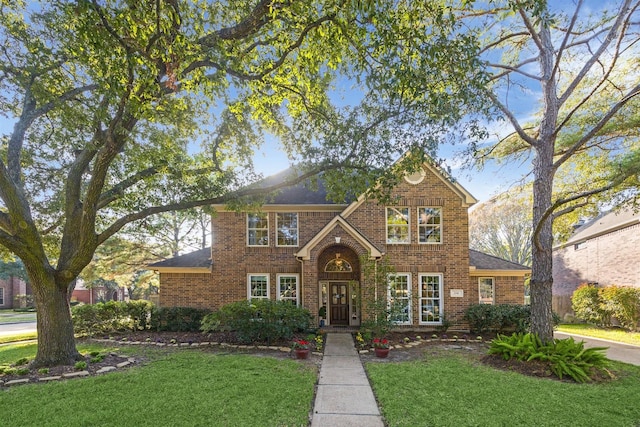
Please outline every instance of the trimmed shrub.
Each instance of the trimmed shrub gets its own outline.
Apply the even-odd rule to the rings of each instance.
[[[144,300],[133,300],[126,303],[126,312],[131,323],[130,326],[132,330],[145,330],[150,328],[152,315],[155,306],[150,301]]]
[[[504,332],[508,331],[525,332],[529,329],[530,323],[530,306],[526,305],[506,304],[491,305],[487,304],[476,304],[469,307],[465,312],[464,319],[469,322],[471,331],[475,333],[482,333],[491,331],[496,332]],[[554,318],[554,324],[557,324],[555,317]]]
[[[529,333],[525,334],[515,333],[510,336],[500,335],[490,343],[489,353],[502,356],[506,361],[513,358],[526,362],[538,360],[548,363],[551,370],[560,380],[565,376],[569,376],[575,381],[580,383],[590,381],[598,372],[607,374],[608,359],[605,354],[606,347],[597,347],[585,349],[583,341],[577,342],[570,338],[560,340],[556,339],[545,345],[536,334]]]
[[[308,331],[312,323],[312,318],[308,310],[293,305],[286,301],[256,300],[252,301],[239,301],[224,306],[219,310],[208,315],[203,320],[201,330],[205,332],[224,331],[232,331],[236,333],[238,340],[245,343],[262,342],[269,344],[275,341],[291,339],[294,333]]]
[[[96,334],[101,334],[127,330],[134,330],[148,329],[150,324],[152,313],[154,309],[153,304],[147,301],[139,300],[125,302],[109,301],[105,303],[89,304],[82,304],[71,307],[71,310],[75,333],[82,335],[87,335],[92,336]]]
[[[640,289],[627,286],[619,286],[611,285],[603,288],[599,290],[602,310],[616,318],[622,327],[633,330],[637,329],[640,318]]]
[[[77,334],[93,336],[92,335],[126,329],[126,318],[124,314],[126,310],[123,302],[110,301],[106,303],[99,303],[92,305],[79,305],[71,308],[72,317],[74,324],[74,329]]]
[[[154,310],[151,315],[150,320],[150,328],[159,331],[182,332],[199,332],[203,318],[212,311],[211,310],[188,307],[163,307]]]
[[[602,326],[609,326],[611,323],[611,311],[607,309],[607,306],[602,303],[600,292],[600,288],[595,285],[587,284],[582,284],[574,292],[572,296],[572,308],[578,317],[587,322]]]

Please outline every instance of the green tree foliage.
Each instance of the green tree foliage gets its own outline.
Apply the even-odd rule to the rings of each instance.
[[[323,0],[318,2],[242,1],[177,1],[131,2],[119,0],[27,3],[20,0],[0,3],[0,112],[13,123],[13,129],[1,138],[0,153],[0,244],[24,262],[38,304],[38,351],[34,365],[66,364],[78,358],[68,303],[69,285],[92,260],[97,248],[128,225],[155,214],[257,197],[323,172],[334,198],[360,192],[380,178],[382,190],[402,177],[403,170],[417,167],[442,133],[450,130],[467,109],[482,109],[477,100],[486,79],[478,61],[474,38],[464,34],[450,10],[435,2],[386,1],[350,2]],[[266,188],[246,186],[257,178],[249,158],[265,130],[280,138],[284,150],[298,167],[290,177]],[[350,84],[354,89],[346,103],[339,98]],[[403,152],[411,153],[393,168],[389,167]],[[198,139],[206,146],[194,151],[192,147]],[[479,128],[469,125],[470,135]],[[343,186],[345,174],[351,185]]]
[[[532,311],[532,329],[545,342],[552,340],[552,314],[551,310],[553,223],[556,218],[598,201],[598,197],[611,201],[612,192],[628,200],[637,197],[640,154],[637,129],[640,87],[640,71],[637,66],[639,36],[637,31],[640,3],[636,0],[621,0],[591,12],[581,0],[567,8],[567,4],[542,1],[525,2],[507,0],[489,2],[486,7],[467,17],[470,25],[478,29],[479,37],[484,37],[482,55],[492,78],[489,95],[497,111],[514,131],[496,144],[481,150],[481,156],[506,158],[518,161],[532,158],[533,214],[531,299]],[[517,107],[523,102],[531,109]]]
[[[519,187],[497,196],[475,207],[470,211],[469,220],[470,247],[479,251],[527,266],[531,266],[531,236],[532,232],[531,221],[531,192],[525,187]]]

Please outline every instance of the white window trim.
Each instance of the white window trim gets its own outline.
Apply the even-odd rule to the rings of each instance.
[[[385,228],[386,244],[391,245],[406,245],[411,244],[411,228],[410,223],[411,225],[410,213],[411,209],[405,206],[393,207],[389,206],[385,206]],[[407,219],[407,225],[406,223],[407,231],[407,235],[408,241],[404,242],[389,242],[389,229],[390,225],[388,223],[388,217],[389,209],[406,209],[408,218]]]
[[[418,308],[419,311],[418,316],[419,324],[424,325],[441,325],[444,312],[444,294],[443,273],[419,273],[418,278],[418,293],[419,291]],[[421,312],[422,302],[423,299],[427,299],[427,297],[423,297],[422,292],[422,278],[426,276],[439,276],[439,308],[440,320],[436,322],[432,321],[423,321]]]
[[[394,322],[394,324],[401,325],[412,325],[412,284],[411,273],[398,272],[398,273],[389,274],[387,277],[387,296],[388,308],[390,308],[391,294],[391,288],[389,284],[392,277],[397,276],[403,276],[407,277],[407,286],[408,316],[408,320],[405,322]]]
[[[276,275],[277,283],[277,299],[283,301],[285,300],[282,296],[281,292],[280,283],[280,277],[294,277],[296,281],[296,306],[300,307],[300,279],[299,274],[291,274],[283,273]],[[286,300],[290,300],[288,297]]]
[[[270,275],[267,273],[248,273],[247,276],[247,300],[258,299],[270,299]],[[252,297],[251,292],[251,278],[257,276],[262,277],[266,277],[266,281],[267,293],[266,297]]]
[[[482,304],[494,305],[495,303],[496,290],[495,277],[479,277],[478,280],[478,293],[479,303]],[[483,279],[490,279],[492,283],[492,297],[491,302],[485,301],[482,300],[481,295],[481,283]]]
[[[262,214],[266,215],[267,223],[267,228],[266,226],[267,234],[267,243],[266,245],[262,245],[250,244],[249,241],[249,216],[251,215],[255,215],[258,213],[247,213],[246,216],[246,225],[245,229],[246,233],[246,245],[249,247],[269,247],[270,243],[270,239],[269,232],[270,228],[269,225],[269,214],[263,212]],[[255,229],[255,228],[252,230],[263,230],[261,229]]]
[[[4,287],[0,287],[0,306],[4,306],[5,304],[5,291]]]
[[[300,239],[299,234],[299,214],[296,212],[276,212],[275,217],[276,226],[275,229],[276,233],[275,237],[276,243],[276,247],[298,247]],[[278,233],[279,229],[278,218],[278,214],[296,214],[296,244],[294,245],[282,245],[278,244]]]
[[[443,214],[442,207],[436,206],[419,206],[417,209],[416,221],[417,227],[417,238],[418,244],[425,245],[438,245],[443,243]],[[435,209],[439,210],[440,223],[439,221],[440,237],[440,241],[436,242],[429,242],[431,241],[421,242],[420,239],[420,230],[421,226],[429,226],[431,226],[427,224],[423,225],[420,224],[420,209],[426,209],[424,208]]]

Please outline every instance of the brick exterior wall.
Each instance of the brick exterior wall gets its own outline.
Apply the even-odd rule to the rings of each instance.
[[[350,234],[340,222],[311,248],[308,260],[298,261],[294,255],[321,231],[341,211],[298,211],[299,247],[276,247],[275,211],[267,205],[262,210],[268,212],[269,224],[269,247],[247,247],[246,213],[218,212],[212,221],[212,270],[211,274],[161,273],[160,306],[189,306],[216,309],[227,303],[247,299],[247,274],[252,273],[269,275],[270,299],[276,299],[277,274],[282,273],[298,274],[301,280],[300,299],[303,306],[309,309],[314,316],[318,315],[322,282],[335,281],[355,281],[358,287],[365,281],[359,259],[369,255],[366,242]],[[386,206],[378,204],[375,200],[366,201],[342,214],[346,221],[372,244],[387,256],[397,273],[411,273],[412,321],[417,326],[419,322],[419,274],[424,273],[437,273],[442,275],[442,294],[445,316],[459,327],[465,327],[461,317],[468,306],[478,301],[477,279],[469,278],[469,244],[467,208],[458,194],[432,173],[428,172],[423,182],[415,185],[402,181],[394,191],[397,201],[395,206],[410,208],[410,244],[386,244]],[[418,207],[436,207],[441,209],[442,244],[418,244]],[[511,277],[496,278],[496,300],[523,303],[523,280]],[[328,261],[335,258],[336,252],[354,268],[352,273],[325,273],[324,267]],[[450,289],[462,290],[462,297],[451,296]],[[358,312],[357,317],[351,324],[356,326],[362,318],[362,313]],[[386,291],[386,283],[378,287],[382,295]],[[358,295],[362,295],[362,289],[351,289]],[[290,211],[297,212],[293,206]],[[288,211],[280,208],[278,212]]]
[[[0,279],[0,286],[3,290],[3,304],[0,304],[0,308],[20,308],[15,301],[15,297],[19,295],[32,295],[32,291],[30,285],[25,282],[20,278],[11,276],[6,279]]]
[[[553,276],[553,295],[559,295],[571,296],[573,292],[580,284],[588,282],[596,282],[604,286],[613,284],[617,285],[640,286],[640,227],[640,223],[590,239],[580,245],[578,249],[571,245],[554,251]]]
[[[479,277],[492,277],[494,280],[494,304],[524,304],[524,277],[520,276],[507,276],[497,275],[489,273],[485,275],[470,276],[470,285],[471,303],[475,304],[479,302]]]

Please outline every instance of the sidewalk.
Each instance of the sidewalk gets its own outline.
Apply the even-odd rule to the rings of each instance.
[[[585,348],[596,347],[608,347],[606,354],[609,359],[623,362],[640,366],[640,346],[639,346],[607,340],[594,338],[576,334],[570,334],[554,331],[554,337],[556,338],[563,339],[571,336],[577,341],[585,341]]]
[[[384,424],[367,377],[354,345],[351,333],[327,333],[325,348],[320,373],[311,427],[330,426],[343,427],[354,426],[383,427]]]

